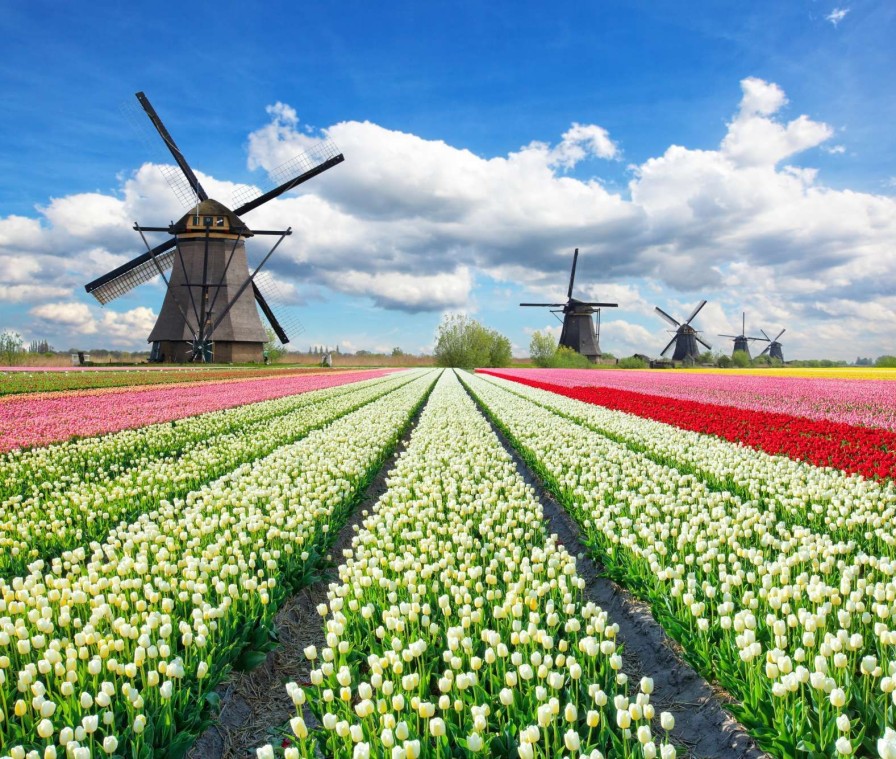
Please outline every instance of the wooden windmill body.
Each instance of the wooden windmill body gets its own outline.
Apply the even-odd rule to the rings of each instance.
[[[282,344],[290,341],[259,288],[255,277],[290,231],[252,230],[242,221],[241,216],[345,160],[330,142],[291,160],[280,174],[280,185],[241,204],[234,210],[209,197],[143,92],[136,97],[181,170],[174,184],[166,173],[177,195],[189,198],[190,210],[177,222],[163,228],[134,225],[147,247],[147,252],[86,285],[85,289],[103,305],[160,275],[167,287],[160,313],[147,341],[152,342],[151,360],[174,362],[191,361],[262,362],[267,333],[258,312],[259,307]],[[245,241],[260,234],[280,237],[254,271],[250,273]],[[166,242],[151,248],[144,234],[162,232],[171,236]],[[171,269],[170,280],[164,273]]]
[[[701,352],[699,348],[698,343],[711,351],[711,346],[700,337],[698,331],[690,324],[707,302],[703,299],[684,322],[680,322],[658,307],[654,307],[657,313],[675,328],[675,334],[660,354],[661,358],[675,345],[672,361],[693,362],[698,360]]]
[[[760,337],[748,337],[745,333],[745,311],[742,315],[742,330],[740,336],[720,334],[719,336],[730,338],[734,341],[732,355],[738,351],[745,353],[750,356],[750,352],[749,343],[752,341],[761,341],[765,339]]]
[[[775,338],[770,338],[767,333],[760,329],[765,339],[769,344],[759,355],[764,355],[768,352],[769,358],[776,359],[784,363],[784,359],[782,345],[779,341],[779,339],[787,329],[782,329]]]
[[[606,307],[617,307],[617,303],[585,302],[572,297],[579,250],[575,249],[568,289],[568,300],[564,303],[520,303],[524,307],[547,307],[560,310],[563,315],[563,324],[558,345],[567,347],[585,356],[594,363],[602,354],[599,344],[600,318],[600,309]],[[593,317],[597,315],[597,331]]]

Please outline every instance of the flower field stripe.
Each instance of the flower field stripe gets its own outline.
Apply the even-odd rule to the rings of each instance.
[[[776,756],[888,756],[889,746],[895,747],[896,635],[891,622],[896,612],[896,563],[891,552],[880,556],[808,530],[789,530],[774,513],[734,494],[710,491],[699,479],[657,462],[477,376],[464,376],[464,381],[582,528],[586,543],[614,578],[651,602],[657,620],[683,645],[687,657],[705,674],[715,679],[742,702],[732,709],[767,751]]]
[[[305,650],[314,666],[308,691],[291,682],[287,688],[300,712],[292,722],[296,744],[287,750],[287,757],[314,757],[316,748],[333,757],[445,757],[454,756],[561,757],[675,757],[674,746],[658,743],[652,729],[651,679],[632,687],[622,670],[622,659],[615,641],[618,629],[595,604],[583,600],[584,579],[577,575],[575,559],[545,531],[542,507],[490,427],[452,372],[445,372],[438,383],[409,441],[387,478],[388,489],[362,524],[319,612],[325,617],[326,648]],[[300,711],[306,700],[324,727],[309,735]],[[272,746],[259,748],[258,756],[273,756]],[[663,726],[672,729],[669,716],[663,715]]]
[[[127,386],[168,384],[227,380],[302,374],[309,375],[330,370],[310,368],[284,369],[276,368],[173,368],[169,365],[129,369],[118,367],[70,367],[62,369],[44,369],[36,367],[7,367],[0,371],[0,398],[11,395],[122,387]]]
[[[436,375],[431,372],[415,372],[415,380],[264,458],[242,466],[202,488],[113,529],[103,543],[65,553],[47,568],[0,584],[0,746],[8,753],[32,751],[88,749],[94,757],[115,743],[118,753],[129,757],[180,757],[201,726],[205,699],[248,643],[257,647],[267,639],[266,631],[279,604],[315,567],[367,483],[397,443],[416,409],[425,401]]]
[[[896,544],[896,485],[892,481],[878,482],[830,468],[821,468],[780,456],[773,456],[757,450],[633,415],[584,402],[501,378],[478,375],[506,390],[587,427],[648,457],[657,463],[696,476],[711,490],[735,493],[743,500],[756,499],[760,510],[772,513],[788,528],[804,526],[828,536],[835,541],[853,544],[853,554],[859,550],[877,554],[892,554]]]
[[[714,435],[774,454],[784,455],[820,466],[830,466],[868,477],[896,479],[896,432],[792,416],[787,414],[754,410],[677,399],[672,404],[667,397],[601,387],[570,387],[489,370],[485,372],[580,400],[656,420],[701,433]]]
[[[0,403],[0,452],[43,445],[68,440],[73,437],[86,437],[180,419],[186,417],[380,376],[388,374],[389,369],[331,374],[293,375],[204,383],[187,386],[145,387],[95,394],[74,392],[39,398],[24,396],[10,398]]]
[[[151,425],[24,450],[14,450],[0,455],[0,497],[38,495],[44,483],[77,483],[109,478],[109,471],[123,472],[127,469],[144,466],[153,459],[162,456],[175,456],[195,445],[214,436],[236,432],[248,425],[279,416],[306,405],[344,393],[353,392],[353,388],[389,381],[390,375],[355,382],[328,386],[270,400],[257,402]]]
[[[777,370],[775,376],[739,375],[727,370],[718,373],[702,370],[693,372],[644,370],[619,371],[520,369],[499,370],[503,376],[545,382],[569,388],[584,388],[632,391],[654,396],[734,407],[746,410],[781,413],[790,416],[896,431],[896,375],[891,374],[891,379],[835,379],[786,376],[786,370]],[[861,371],[852,370],[850,376],[862,376]]]
[[[145,459],[141,466],[127,468],[121,474],[115,466],[105,479],[95,477],[70,483],[44,481],[34,495],[25,498],[15,496],[0,503],[0,576],[7,578],[27,572],[28,565],[35,560],[46,560],[105,537],[111,527],[155,507],[162,501],[181,497],[243,464],[263,457],[281,446],[294,442],[314,430],[383,396],[410,381],[412,376],[400,374],[390,378],[328,390],[311,398],[304,396],[290,398],[280,413],[273,417],[263,417],[253,422],[154,459]],[[224,413],[242,417],[242,409],[234,409]]]

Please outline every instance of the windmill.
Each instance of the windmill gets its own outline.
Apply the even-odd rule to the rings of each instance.
[[[787,329],[782,329],[774,339],[768,337],[767,333],[760,329],[760,330],[769,344],[759,355],[764,355],[767,351],[771,359],[779,359],[783,364],[784,360],[781,344],[778,340]]]
[[[554,309],[560,309],[563,314],[563,325],[559,345],[568,347],[585,356],[593,362],[602,354],[599,345],[600,317],[600,309],[604,307],[617,307],[617,303],[584,302],[572,297],[576,269],[579,250],[575,248],[567,295],[568,299],[566,303],[519,303],[524,307],[548,307]],[[592,316],[597,313],[597,332]],[[556,315],[558,311],[551,311]]]
[[[749,345],[749,341],[761,341],[767,338],[757,337],[748,337],[745,333],[745,311],[742,316],[742,330],[739,336],[720,334],[719,336],[730,338],[734,341],[733,353],[739,351],[745,352],[750,357]]]
[[[666,320],[675,327],[676,331],[672,339],[659,355],[664,356],[674,344],[675,348],[672,359],[674,361],[697,360],[701,354],[697,344],[698,342],[710,350],[710,345],[700,338],[697,331],[690,324],[707,302],[703,299],[684,322],[679,322],[659,307],[655,307],[656,311]]]
[[[174,191],[191,208],[180,220],[165,227],[147,227],[134,224],[148,251],[84,286],[103,306],[160,274],[167,288],[163,304],[148,341],[152,343],[151,361],[260,362],[267,336],[256,307],[256,302],[282,344],[290,341],[258,286],[255,277],[290,231],[251,230],[240,217],[344,161],[344,156],[327,141],[270,172],[279,184],[261,195],[246,197],[233,211],[207,194],[146,96],[140,91],[135,96],[181,170],[169,169],[165,174]],[[244,240],[261,234],[279,238],[250,275]],[[171,238],[151,248],[144,233],[165,232]]]

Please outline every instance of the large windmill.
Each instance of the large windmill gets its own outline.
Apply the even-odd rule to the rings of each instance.
[[[751,341],[761,341],[767,339],[762,337],[748,337],[745,333],[745,311],[742,315],[742,330],[739,336],[720,334],[719,336],[730,338],[734,341],[733,353],[736,352],[741,351],[750,356],[749,343]]]
[[[771,359],[779,359],[783,364],[784,360],[782,348],[779,339],[787,329],[782,329],[775,338],[769,338],[766,332],[760,329],[760,330],[769,344],[759,355],[763,355],[768,352]]]
[[[343,155],[329,141],[295,158],[271,172],[278,185],[256,197],[246,197],[234,211],[208,196],[144,93],[135,95],[183,174],[172,168],[166,175],[172,188],[191,208],[180,220],[165,227],[145,227],[134,223],[148,251],[86,285],[85,289],[104,305],[161,274],[167,289],[159,317],[147,340],[152,343],[151,360],[172,361],[261,362],[267,335],[256,307],[256,302],[282,344],[290,341],[259,288],[255,277],[290,231],[251,230],[240,217],[344,161]],[[244,240],[255,235],[271,235],[279,238],[250,275]],[[171,238],[151,248],[145,237],[145,232],[166,232]],[[171,269],[170,278],[164,273]]]
[[[664,356],[674,344],[675,348],[672,358],[673,361],[697,360],[701,354],[697,344],[698,342],[710,350],[710,345],[700,338],[697,331],[690,324],[707,302],[703,299],[684,322],[680,322],[658,307],[654,309],[676,329],[674,336],[659,355]]]
[[[592,362],[602,355],[599,345],[600,317],[600,309],[606,307],[617,307],[617,303],[584,302],[572,297],[576,269],[579,250],[575,248],[566,303],[520,303],[524,307],[547,307],[560,310],[563,314],[563,324],[559,345],[568,347],[585,356]],[[597,332],[592,316],[597,313]]]

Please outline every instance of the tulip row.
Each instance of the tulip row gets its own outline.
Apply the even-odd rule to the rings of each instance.
[[[478,376],[465,378],[467,384],[582,527],[587,543],[613,576],[650,600],[661,624],[682,643],[689,658],[706,674],[717,679],[742,702],[735,711],[769,752],[777,756],[891,756],[896,705],[896,632],[891,621],[896,613],[896,560],[863,550],[863,535],[858,530],[854,541],[841,542],[822,530],[786,526],[766,504],[709,485],[693,473],[678,470]],[[710,450],[694,456],[704,459],[719,451],[717,441],[706,440]],[[690,440],[688,454],[699,450],[700,440]],[[814,508],[810,492],[805,507]],[[653,432],[662,437],[661,424]]]
[[[32,482],[34,496],[13,496],[0,503],[0,578],[25,573],[30,562],[50,559],[95,540],[101,540],[115,524],[158,506],[163,501],[181,497],[244,463],[254,461],[410,381],[409,376],[399,375],[262,404],[264,409],[251,406],[219,413],[209,426],[226,429],[205,439],[199,437],[205,425],[198,419],[184,425],[194,434],[170,435],[165,425],[139,435],[146,446],[138,465],[124,468],[117,464],[86,479],[72,477]],[[157,443],[177,437],[180,444],[167,451]],[[98,444],[107,449],[115,444],[114,440]],[[236,420],[221,418],[231,414]]]
[[[896,557],[896,483],[881,483],[831,468],[820,468],[785,457],[770,455],[752,448],[732,444],[724,440],[577,400],[503,379],[488,378],[500,387],[642,453],[657,463],[696,475],[713,491],[736,493],[743,500],[757,500],[759,508],[789,528],[805,526],[843,542],[852,541],[853,553],[860,549]]]
[[[94,367],[89,369],[21,367],[0,371],[0,395],[77,390],[142,385],[168,384],[272,376],[282,376],[301,373],[308,374],[326,370],[321,369],[241,368],[232,369],[212,368],[176,368],[158,366],[153,368],[139,369],[122,369],[118,367]]]
[[[39,495],[43,482],[76,483],[108,478],[110,471],[122,472],[126,469],[143,467],[149,460],[165,455],[177,455],[203,440],[236,431],[248,425],[281,415],[308,403],[369,383],[386,381],[388,377],[377,376],[367,379],[359,376],[339,375],[339,383],[322,385],[289,395],[208,412],[93,437],[85,437],[26,450],[18,449],[0,455],[0,497]]]
[[[536,380],[569,388],[578,387],[630,391],[680,400],[687,400],[757,411],[782,413],[791,416],[844,423],[848,425],[896,430],[896,382],[884,379],[855,381],[850,379],[803,378],[790,376],[767,376],[681,372],[512,369],[500,372],[506,377]]]
[[[577,575],[575,559],[545,531],[541,504],[452,372],[445,373],[433,392],[408,445],[388,477],[388,489],[364,521],[319,612],[326,618],[326,648],[305,650],[314,667],[307,692],[292,682],[286,687],[300,712],[292,722],[295,744],[287,749],[286,757],[310,757],[322,749],[327,756],[400,758],[465,756],[572,757],[675,757],[675,748],[653,734],[652,680],[630,687],[616,642],[617,628],[600,608],[582,598],[585,581]],[[306,701],[324,727],[309,736],[301,708]],[[662,715],[663,729],[672,729],[672,715]],[[275,755],[268,745],[257,752],[260,757]]]
[[[201,383],[192,385],[126,389],[77,393],[62,393],[39,397],[22,396],[5,399],[0,404],[0,451],[4,452],[26,447],[40,446],[77,437],[98,435],[180,419],[185,417],[272,399],[384,375],[387,369],[333,374],[295,375]]]
[[[182,755],[196,731],[202,727],[202,708],[207,696],[247,644],[262,645],[278,603],[313,570],[363,488],[392,449],[435,381],[432,373],[415,372],[415,380],[256,462],[245,464],[215,482],[113,529],[103,543],[75,550],[54,561],[49,569],[0,583],[0,745],[9,757],[55,757],[58,751],[79,757],[104,753],[138,757]]]
[[[830,466],[869,477],[896,479],[896,432],[802,418],[780,413],[748,410],[678,399],[672,404],[664,397],[607,388],[570,387],[521,377],[512,377],[521,383],[558,393],[572,398],[645,417],[697,432],[713,435],[772,453],[803,460],[818,466]],[[502,370],[497,376],[510,376]]]

